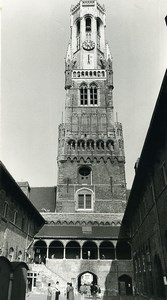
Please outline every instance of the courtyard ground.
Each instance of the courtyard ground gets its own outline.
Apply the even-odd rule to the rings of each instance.
[[[134,296],[120,296],[120,295],[115,297],[109,296],[104,296],[102,299],[105,300],[149,300],[149,298],[143,297],[144,298],[140,297],[139,298]],[[26,300],[47,300],[47,294],[34,294],[30,293],[26,295]],[[60,296],[59,300],[67,300],[66,297],[66,295],[60,295]],[[75,295],[74,299],[77,300],[81,300],[81,298],[80,294],[76,295]],[[53,294],[52,299],[53,300],[55,300],[55,296]],[[85,297],[85,300],[87,300],[90,298]],[[97,300],[98,300],[101,298],[97,298]],[[90,299],[92,299],[91,297]]]
[[[26,300],[47,300],[47,294],[34,294],[30,293],[26,295]],[[64,295],[62,296],[61,297],[60,295],[59,300],[66,300],[66,296]],[[80,298],[80,295],[76,295],[78,296],[75,296],[75,300],[80,300],[81,296]],[[52,299],[53,300],[55,300],[55,296],[53,294]]]

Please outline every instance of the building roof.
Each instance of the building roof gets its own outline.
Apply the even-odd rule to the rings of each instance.
[[[30,199],[34,206],[40,211],[46,211],[55,212],[56,196],[56,187],[32,187],[30,193]]]
[[[71,226],[67,225],[63,226],[47,224],[45,224],[37,234],[34,238],[52,238],[56,239],[63,238],[78,239],[76,238],[82,239],[86,239],[84,238],[91,239],[103,239],[107,238],[114,239],[118,238],[120,229],[120,226]]]
[[[108,225],[117,226],[121,225],[123,214],[121,213],[81,213],[75,212],[77,213],[42,213],[43,216],[47,222],[47,223],[61,225],[59,224],[65,225],[69,224],[74,225],[84,225],[88,224],[95,225]]]
[[[127,224],[131,218],[132,213],[140,200],[142,192],[150,179],[150,175],[152,171],[152,168],[156,160],[159,156],[159,152],[161,148],[164,149],[164,146],[167,140],[167,71],[166,71],[161,87],[155,107],[146,137],[138,164],[136,170],[136,172],[131,191],[125,212],[123,220],[123,224],[125,223]]]

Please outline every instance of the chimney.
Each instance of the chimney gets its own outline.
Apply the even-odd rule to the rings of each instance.
[[[140,158],[139,157],[136,161],[134,168],[135,170],[135,174],[137,172],[139,161]]]
[[[21,189],[27,197],[29,200],[30,196],[30,187],[28,182],[17,182],[17,183]]]

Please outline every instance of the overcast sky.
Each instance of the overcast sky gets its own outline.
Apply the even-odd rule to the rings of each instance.
[[[28,181],[31,186],[52,186],[57,184],[57,149],[58,129],[65,103],[64,78],[64,60],[69,39],[70,27],[70,10],[71,4],[76,4],[78,1],[66,0],[4,0],[2,14],[2,71],[1,130],[1,160],[16,181]],[[99,4],[104,4],[106,9],[106,35],[113,58],[114,84],[114,106],[120,121],[123,125],[126,161],[126,177],[128,189],[130,188],[134,177],[134,164],[140,154],[167,64],[167,30],[164,19],[167,14],[167,0],[99,0]]]

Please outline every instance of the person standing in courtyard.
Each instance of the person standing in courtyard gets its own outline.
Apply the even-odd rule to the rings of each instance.
[[[85,291],[85,287],[82,283],[79,290],[79,291],[81,295],[81,300],[84,300]]]
[[[91,292],[93,299],[94,300],[96,300],[98,290],[97,285],[96,286],[94,282],[91,287]]]
[[[70,284],[69,282],[69,296],[68,300],[74,300],[74,289],[71,282]]]
[[[51,300],[52,298],[52,292],[51,283],[48,283],[47,296],[47,300]]]
[[[60,291],[59,286],[59,281],[56,282],[55,295],[55,300],[59,300]]]
[[[66,294],[67,300],[69,299],[69,294],[70,284],[71,283],[67,282]]]

